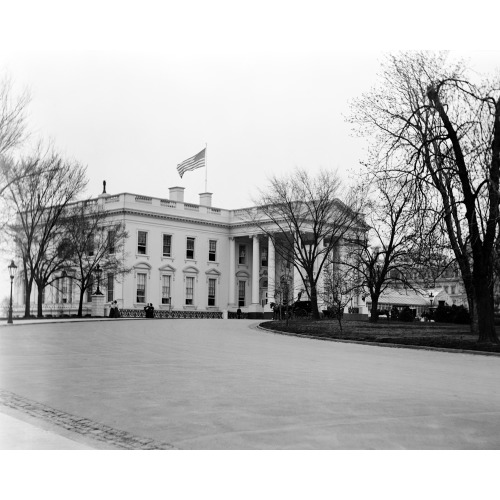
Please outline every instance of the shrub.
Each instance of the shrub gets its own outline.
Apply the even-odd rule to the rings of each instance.
[[[470,316],[469,312],[463,305],[459,306],[453,305],[454,306],[443,305],[439,305],[434,312],[433,319],[437,322],[442,322],[461,324],[466,324],[470,323]]]
[[[451,307],[447,305],[444,305],[440,304],[434,311],[433,318],[435,322],[439,322],[442,323],[447,322],[451,322]]]
[[[396,306],[393,306],[390,313],[391,317],[391,319],[399,319],[399,311]]]
[[[414,315],[412,310],[407,306],[402,309],[402,310],[399,314],[399,320],[405,322],[413,322],[414,319]]]
[[[454,305],[452,307],[452,319],[453,323],[462,324],[470,324],[470,315],[468,309],[466,308],[462,305],[458,306]]]

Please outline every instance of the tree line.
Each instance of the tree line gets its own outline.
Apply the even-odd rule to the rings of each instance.
[[[361,179],[356,188],[346,189],[337,174],[321,172],[315,179],[302,168],[280,178],[272,177],[268,186],[256,201],[264,217],[255,211],[249,214],[253,222],[272,239],[278,255],[292,263],[302,279],[313,306],[313,316],[318,317],[318,280],[323,276],[323,301],[342,307],[342,297],[359,291],[370,296],[372,304],[371,320],[376,322],[378,301],[384,290],[397,285],[409,288],[415,287],[415,273],[428,274],[430,269],[438,276],[454,265],[459,268],[467,297],[472,332],[480,343],[499,343],[494,322],[494,290],[498,283],[500,264],[500,190],[500,83],[498,77],[479,80],[463,62],[450,62],[446,53],[409,52],[388,55],[382,65],[378,83],[373,89],[353,101],[348,119],[355,132],[366,139],[369,154],[364,161]],[[334,255],[340,244],[342,255]],[[362,212],[365,225],[358,223]]]

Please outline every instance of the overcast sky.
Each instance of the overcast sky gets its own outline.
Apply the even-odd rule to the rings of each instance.
[[[88,196],[97,196],[102,190],[102,181],[106,179],[108,193],[126,192],[167,198],[169,186],[184,186],[186,200],[197,204],[199,193],[205,191],[205,169],[186,173],[181,180],[175,166],[208,145],[207,190],[213,193],[213,206],[225,208],[239,208],[250,205],[270,174],[282,174],[297,166],[315,170],[322,168],[355,171],[364,155],[364,142],[353,137],[344,116],[349,113],[349,101],[372,86],[384,51],[401,48],[430,48],[413,44],[421,39],[409,35],[412,19],[422,35],[426,34],[415,15],[406,18],[398,3],[386,2],[339,8],[324,2],[253,2],[245,5],[234,2],[161,2],[140,2],[88,2],[77,7],[70,2],[17,2],[7,9],[10,19],[23,21],[6,26],[0,51],[0,72],[9,73],[19,87],[28,86],[32,95],[29,123],[35,137],[50,139],[63,154],[87,165],[89,181]],[[500,63],[499,52],[480,53],[457,50],[452,55],[465,54],[482,71]]]
[[[33,97],[29,109],[29,125],[34,137],[53,141],[57,150],[87,166],[89,181],[87,196],[98,196],[106,179],[108,194],[127,192],[165,198],[171,186],[184,186],[186,202],[198,203],[198,195],[205,190],[205,169],[186,173],[181,180],[175,166],[208,145],[208,191],[213,192],[213,206],[236,209],[250,205],[269,175],[286,173],[295,167],[338,169],[342,173],[355,172],[364,156],[365,142],[354,138],[345,120],[350,100],[372,87],[383,53],[400,49],[452,48],[451,57],[464,55],[478,71],[492,71],[500,66],[500,53],[487,50],[498,47],[494,13],[486,18],[481,14],[481,0],[472,12],[425,0],[417,8],[402,8],[399,1],[359,2],[341,6],[331,2],[255,1],[246,3],[231,1],[128,2],[89,1],[82,3],[63,1],[28,2],[19,0],[3,7],[0,35],[0,74],[9,74],[19,88],[28,87]]]

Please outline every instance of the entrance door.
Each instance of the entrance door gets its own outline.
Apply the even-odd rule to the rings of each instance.
[[[267,289],[261,289],[260,295],[261,299],[261,303],[262,307],[265,307],[268,303],[268,293]]]

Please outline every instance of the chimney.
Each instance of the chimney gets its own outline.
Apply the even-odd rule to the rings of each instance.
[[[200,200],[199,204],[203,206],[211,207],[212,205],[212,194],[214,193],[206,192],[205,193],[201,193],[199,194]]]
[[[184,202],[184,187],[170,187],[169,190],[169,199],[173,201]]]

